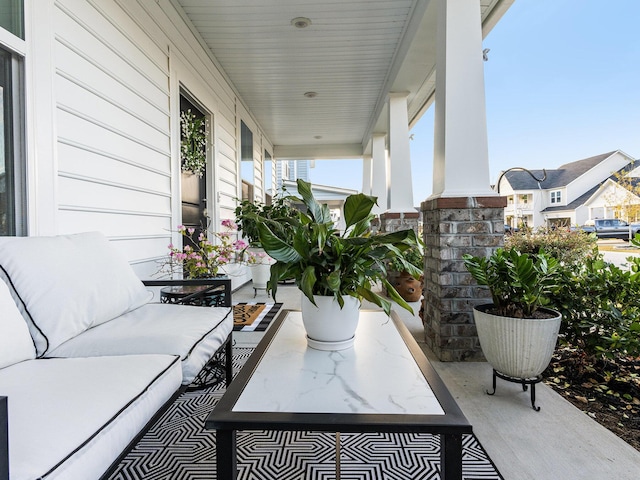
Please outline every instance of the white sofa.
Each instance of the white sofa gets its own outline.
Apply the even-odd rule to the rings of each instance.
[[[190,384],[215,353],[225,348],[227,359],[230,354],[230,340],[233,323],[230,282],[226,282],[226,306],[209,308],[150,302],[152,295],[126,262],[101,233],[90,233],[51,237],[0,237],[0,292],[0,397],[8,398],[8,461],[11,480],[56,479],[98,479],[121,456],[159,412]],[[2,434],[0,430],[0,480],[2,476]],[[227,382],[231,378],[227,364]]]

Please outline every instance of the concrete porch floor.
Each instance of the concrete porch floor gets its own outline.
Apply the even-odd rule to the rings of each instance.
[[[593,480],[597,479],[636,480],[640,478],[640,453],[579,410],[545,384],[536,385],[536,404],[542,408],[536,413],[530,406],[529,392],[523,392],[521,386],[498,379],[496,395],[490,396],[484,392],[491,387],[491,368],[486,362],[439,362],[425,346],[421,321],[417,314],[420,306],[417,302],[413,305],[415,316],[397,306],[396,310],[438,372],[472,425],[476,436],[506,480]],[[279,285],[276,300],[283,303],[285,309],[300,310],[300,293],[296,286]],[[273,301],[261,290],[255,296],[250,282],[233,293],[233,302],[260,302]],[[254,346],[261,339],[262,333],[238,332],[233,335],[238,345]]]

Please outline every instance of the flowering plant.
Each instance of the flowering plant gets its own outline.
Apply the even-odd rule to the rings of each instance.
[[[243,262],[250,266],[255,265],[270,265],[276,261],[264,252],[257,252],[247,251]]]
[[[218,240],[214,242],[208,239],[206,231],[201,232],[195,237],[196,230],[182,225],[178,226],[178,230],[184,238],[182,250],[171,243],[167,246],[170,250],[169,257],[160,269],[161,273],[173,275],[181,272],[186,279],[207,278],[215,276],[221,266],[231,263],[235,260],[237,252],[244,250],[247,245],[243,240],[233,240],[233,236],[237,228],[236,224],[229,219],[222,221],[222,225],[228,231],[211,233]]]

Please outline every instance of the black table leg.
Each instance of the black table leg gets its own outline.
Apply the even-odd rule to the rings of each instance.
[[[441,465],[441,479],[446,480],[462,480],[462,434],[440,434],[441,450],[440,455]]]
[[[216,451],[217,473],[217,480],[236,480],[237,476],[236,439],[236,430],[220,430],[220,429],[216,431]]]
[[[225,358],[226,380],[226,384],[227,388],[231,383],[233,378],[232,349],[233,345],[232,338],[232,332],[227,339],[225,349]]]

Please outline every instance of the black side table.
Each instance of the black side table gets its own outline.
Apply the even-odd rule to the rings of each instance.
[[[160,296],[161,303],[176,304],[211,307],[216,306],[224,306],[226,293],[222,287],[214,287],[206,285],[181,285],[179,286],[170,286],[162,288],[160,292]]]

